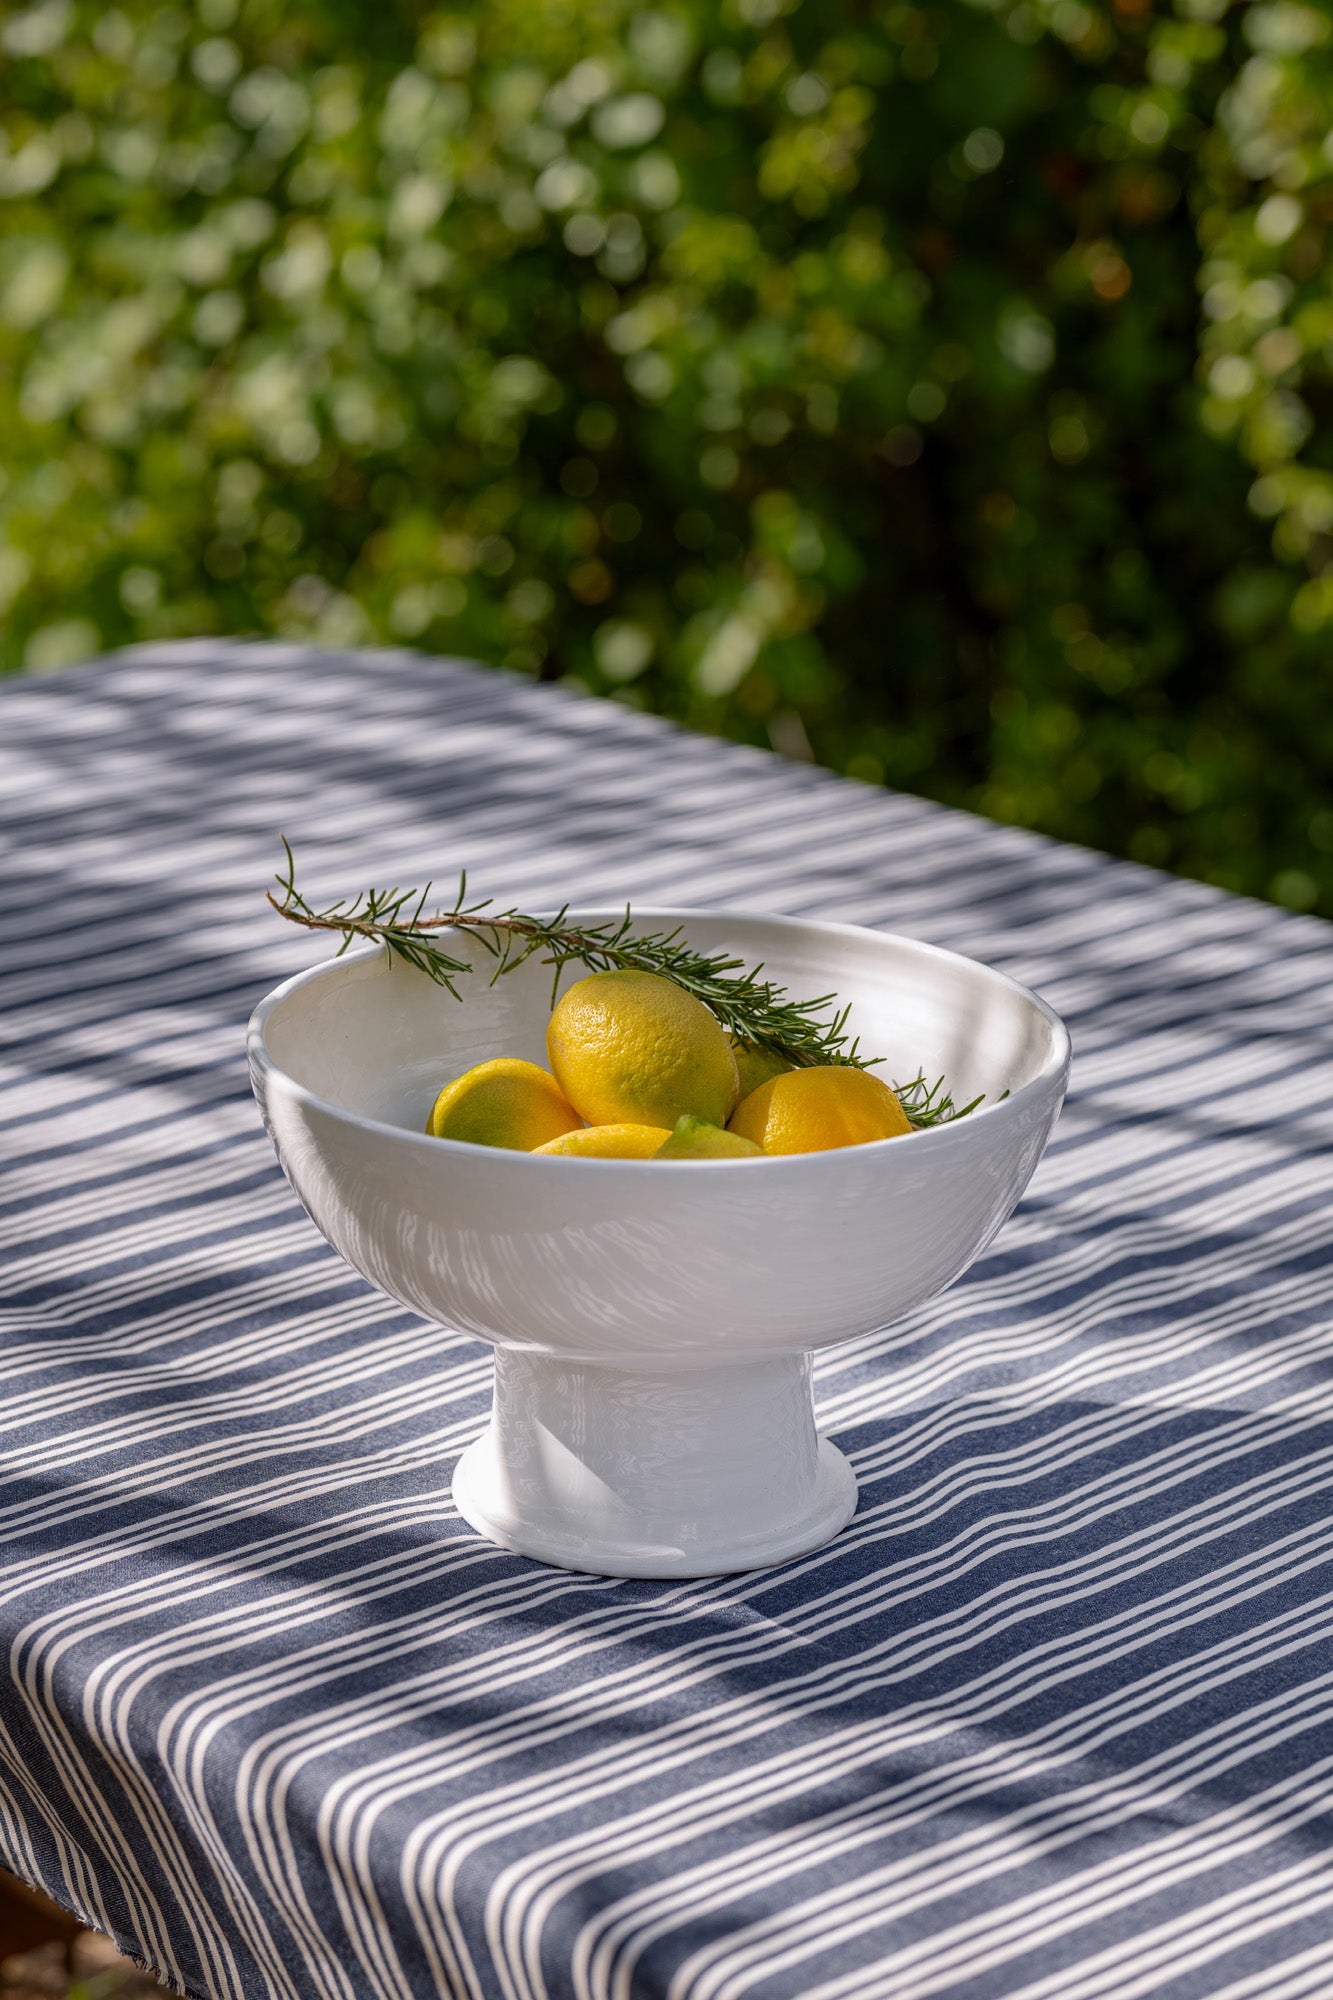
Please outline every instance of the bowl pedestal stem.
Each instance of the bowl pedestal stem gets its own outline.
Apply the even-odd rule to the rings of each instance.
[[[857,1506],[856,1480],[843,1454],[814,1428],[810,1356],[798,1353],[734,1366],[669,1372],[611,1367],[500,1348],[495,1353],[494,1407],[489,1428],[460,1457],[453,1480],[453,1498],[466,1521],[505,1549],[560,1567],[597,1574],[648,1577],[698,1577],[767,1567],[818,1547],[845,1525]]]

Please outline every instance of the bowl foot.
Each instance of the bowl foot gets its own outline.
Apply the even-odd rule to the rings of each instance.
[[[842,1529],[857,1508],[856,1477],[842,1452],[815,1431],[808,1355],[794,1355],[723,1369],[671,1374],[607,1368],[497,1350],[494,1412],[489,1429],[460,1456],[451,1488],[459,1512],[478,1532],[507,1550],[562,1568],[600,1575],[673,1578],[719,1575],[769,1567],[817,1548]]]

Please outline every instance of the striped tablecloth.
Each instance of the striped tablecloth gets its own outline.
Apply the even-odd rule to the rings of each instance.
[[[1320,924],[662,726],[633,712],[436,660],[203,642],[138,651],[3,691],[3,1341],[0,1347],[0,1859],[207,2000],[455,1995],[501,2000],[792,2000],[1326,1996],[1333,1992],[1333,1379],[1329,1124],[1332,933]],[[862,1509],[833,1546],[767,1574],[680,1584],[575,1578],[496,1551],[465,1528],[449,1501],[451,1466],[486,1410],[488,1353],[377,1296],[324,1246],[277,1171],[245,1082],[241,1029],[258,995],[322,949],[265,910],[279,830],[293,838],[312,894],[468,869],[475,889],[527,904],[600,897],[758,907],[898,929],[987,959],[1049,995],[1075,1032],[1074,1091],[1032,1190],[985,1260],[929,1310],[823,1359],[820,1418],[859,1471]]]

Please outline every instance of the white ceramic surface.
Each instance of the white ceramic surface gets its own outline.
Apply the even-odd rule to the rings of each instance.
[[[492,1425],[458,1462],[453,1496],[466,1519],[504,1547],[569,1568],[614,1575],[696,1576],[763,1567],[820,1545],[852,1516],[857,1488],[845,1458],[815,1431],[810,1385],[811,1352],[888,1324],[942,1290],[980,1254],[1020,1199],[1061,1105],[1069,1063],[1069,1035],[1046,1003],[994,970],[917,942],[844,926],[717,912],[635,910],[645,928],[682,927],[694,945],[757,961],[799,998],[837,992],[866,1051],[886,1056],[886,1076],[946,1075],[957,1099],[1011,1093],[949,1128],[822,1154],[752,1160],[661,1163],[544,1158],[425,1137],[422,1128],[437,1089],[475,1063],[505,1053],[543,1061],[551,975],[533,960],[491,987],[484,953],[461,1002],[373,948],[322,964],[277,988],[255,1011],[248,1040],[254,1090],[283,1167],[314,1221],[342,1255],[378,1287],[433,1320],[480,1334],[497,1348]]]

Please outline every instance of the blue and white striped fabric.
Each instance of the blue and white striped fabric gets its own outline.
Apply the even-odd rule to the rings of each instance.
[[[629,711],[437,661],[204,642],[135,652],[4,693],[3,1334],[0,1344],[0,1860],[106,1930],[181,1989],[215,2000],[648,2000],[994,2000],[1285,2000],[1333,1994],[1333,1343],[1330,1337],[1330,930],[1322,925],[668,728]],[[833,1546],[765,1575],[678,1584],[574,1578],[493,1550],[456,1517],[448,1479],[486,1410],[489,1354],[374,1295],[319,1239],[277,1171],[245,1082],[241,1029],[259,994],[322,950],[262,903],[284,831],[313,895],[467,869],[476,891],[527,904],[599,897],[767,908],[902,930],[985,958],[1045,992],[1074,1028],[1075,1088],[1029,1196],[984,1261],[930,1309],[822,1361],[820,1419],[856,1463],[863,1506]]]

